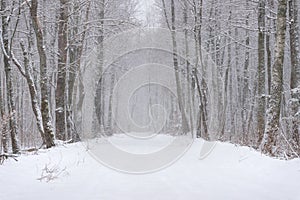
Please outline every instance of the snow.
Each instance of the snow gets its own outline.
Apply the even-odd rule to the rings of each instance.
[[[300,86],[299,86],[295,88],[294,88],[290,91],[292,91],[292,94],[300,94]]]
[[[186,200],[213,199],[257,199],[287,199],[296,200],[300,198],[299,182],[300,178],[300,160],[296,159],[288,161],[274,159],[263,155],[247,147],[241,147],[233,144],[217,142],[212,152],[203,159],[199,159],[201,148],[204,144],[203,140],[197,139],[183,157],[169,167],[154,173],[135,175],[115,171],[102,165],[93,158],[82,143],[63,145],[47,150],[41,150],[36,153],[31,152],[19,157],[17,162],[12,159],[6,161],[0,167],[0,200],[33,200],[37,199],[50,200],[56,199],[89,200],[123,200],[148,199],[165,200],[170,199],[175,200],[188,199]],[[140,148],[144,152],[154,150],[148,147],[144,140],[140,146],[131,139],[117,135],[109,139],[124,148],[128,148],[134,153]],[[155,139],[150,141],[149,144],[161,148],[165,142],[168,142],[168,137],[160,135]]]

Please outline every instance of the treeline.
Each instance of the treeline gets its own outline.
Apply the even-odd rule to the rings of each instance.
[[[133,0],[63,0],[51,2],[44,0],[16,0],[12,1],[1,0],[2,30],[1,35],[2,61],[0,74],[1,150],[7,152],[10,145],[14,153],[20,152],[20,146],[37,146],[42,143],[48,148],[55,145],[54,138],[66,141],[78,141],[82,129],[80,125],[83,115],[82,110],[85,92],[83,77],[88,64],[84,58],[96,46],[100,49],[100,58],[104,56],[101,52],[105,47],[101,45],[105,38],[131,28],[147,26],[158,26],[169,30],[173,48],[173,62],[176,80],[178,109],[175,109],[180,117],[181,130],[185,133],[195,130],[196,136],[209,140],[222,140],[253,147],[268,155],[289,158],[298,157],[300,150],[299,126],[300,122],[300,80],[299,1],[292,0],[154,0],[154,4],[143,14],[137,12],[138,2]],[[103,110],[100,122],[101,127],[107,121],[110,133],[116,130],[111,119],[113,111],[104,102],[111,102],[113,86],[118,78],[118,69],[107,74],[108,83],[103,84]],[[186,40],[184,50],[178,48],[178,32],[184,33]],[[178,53],[190,58],[191,62],[181,62]],[[136,18],[141,15],[146,16],[144,22],[140,23]],[[210,57],[217,68],[213,68],[207,64]],[[183,75],[187,75],[187,79],[183,82]],[[102,71],[100,61],[99,70]]]
[[[0,113],[1,147],[0,152],[9,152],[10,146],[13,153],[19,153],[22,148],[34,146],[38,148],[42,146],[49,148],[55,146],[55,139],[71,142],[80,140],[76,124],[80,120],[84,90],[81,78],[87,64],[82,61],[88,53],[103,42],[104,38],[114,34],[138,25],[135,15],[137,4],[134,0],[114,0],[110,1],[102,0],[61,0],[57,1],[35,0],[1,0],[1,35],[0,39],[1,51],[0,80]]]
[[[194,119],[188,118],[195,127],[198,137],[209,139],[217,139],[254,147],[271,156],[292,157],[299,157],[300,149],[299,127],[300,123],[299,118],[300,105],[299,98],[300,79],[299,24],[299,1],[293,0],[259,0],[255,1],[245,0],[156,0],[156,6],[161,14],[159,23],[174,33],[180,31],[195,39],[196,53],[190,56],[188,50],[184,52],[187,56],[194,57],[196,65],[192,66],[187,63],[186,70],[190,75],[192,100],[185,99],[184,102],[191,102],[195,112]],[[216,73],[205,62],[208,54],[217,66]],[[213,101],[217,103],[217,114],[211,109]],[[208,87],[211,77],[215,80],[215,87]],[[218,97],[213,99],[209,96],[218,90]],[[210,128],[212,121],[216,128]],[[186,110],[190,106],[186,105]]]

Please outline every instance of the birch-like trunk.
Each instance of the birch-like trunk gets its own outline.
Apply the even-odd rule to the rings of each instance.
[[[42,115],[38,101],[38,94],[32,73],[32,67],[31,67],[29,62],[28,53],[25,48],[23,43],[20,44],[23,54],[24,61],[25,76],[29,90],[30,95],[31,99],[31,103],[33,112],[36,118],[37,127],[43,141],[43,143],[45,143],[46,145],[45,136],[43,125]]]

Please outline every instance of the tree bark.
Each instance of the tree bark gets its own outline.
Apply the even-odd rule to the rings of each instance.
[[[67,95],[68,99],[67,106],[67,126],[69,134],[72,136],[72,141],[75,142],[79,141],[80,139],[78,131],[75,126],[76,122],[76,114],[74,98],[74,90],[76,90],[75,85],[76,80],[80,71],[81,62],[81,58],[83,50],[83,47],[87,30],[87,22],[91,4],[89,0],[85,14],[84,24],[82,33],[78,38],[79,32],[80,18],[79,14],[74,13],[74,19],[75,23],[70,30],[69,38],[73,39],[74,43],[70,42],[69,52],[70,66],[68,73],[68,90]],[[80,5],[76,2],[74,2],[74,11],[78,10]],[[75,112],[75,117],[73,117],[73,112]]]
[[[271,40],[271,39],[273,28],[276,24],[276,20],[275,20],[271,18],[275,18],[274,15],[273,11],[274,9],[274,0],[269,0],[267,1],[268,3],[269,11],[267,17],[268,24],[268,28],[266,36],[266,44],[267,62],[267,91],[268,95],[270,95],[271,85],[271,79],[272,63]]]
[[[60,0],[60,10],[58,26],[58,57],[57,80],[55,93],[56,107],[55,112],[56,138],[60,140],[66,140],[66,129],[65,131],[66,125],[66,101],[65,103],[66,79],[67,69],[66,69],[68,46],[67,36],[68,32],[68,4],[69,0]]]
[[[109,105],[108,104],[107,126],[105,130],[107,131],[108,135],[112,135],[113,134],[112,130],[113,132],[113,126],[112,122],[113,122],[112,116],[113,108],[113,94],[115,83],[115,73],[117,73],[113,70],[111,70],[110,78],[110,82],[109,97],[108,103]]]
[[[5,14],[2,15],[2,36],[4,49],[7,55],[3,57],[5,73],[6,77],[7,99],[7,105],[9,113],[9,121],[10,133],[12,145],[12,149],[13,153],[18,153],[21,151],[20,150],[17,137],[18,133],[18,128],[16,120],[16,111],[15,100],[15,96],[13,88],[12,75],[12,69],[10,63],[10,58],[11,58],[9,46],[8,29],[8,25],[7,4],[6,0],[2,0],[1,3],[1,9]]]
[[[29,63],[28,53],[25,49],[24,44],[21,43],[20,45],[23,52],[25,74],[25,76],[29,90],[30,95],[31,99],[31,103],[33,112],[36,118],[37,127],[40,133],[42,139],[44,144],[46,144],[45,138],[45,134],[44,132],[42,116],[39,103],[38,102],[38,94],[34,80],[32,74],[32,69]]]
[[[242,113],[241,113],[243,122],[244,121],[247,121],[247,114],[248,116],[247,108],[248,106],[247,101],[250,93],[249,88],[249,74],[250,54],[249,47],[250,43],[250,39],[248,27],[249,25],[249,19],[250,13],[247,13],[245,23],[246,27],[245,42],[246,48],[244,65],[243,74],[243,81],[242,108]],[[242,124],[243,130],[243,142],[244,144],[247,143],[248,137],[247,139],[249,131],[245,122]],[[249,0],[246,0],[246,9],[249,9]]]
[[[258,89],[257,93],[258,97],[257,118],[257,129],[258,141],[258,145],[260,145],[263,138],[264,131],[265,127],[265,0],[259,0],[258,11],[258,70],[257,68],[258,74]]]
[[[1,121],[0,124],[0,129],[1,133],[0,133],[2,137],[2,141],[3,152],[6,153],[8,152],[8,147],[7,138],[8,140],[7,133],[7,125],[5,117],[5,112],[3,96],[2,85],[2,77],[0,72],[0,117]]]
[[[179,108],[181,114],[182,122],[182,130],[185,135],[189,130],[188,122],[186,116],[184,107],[183,102],[182,96],[182,92],[179,74],[178,55],[177,43],[176,38],[175,18],[175,5],[174,0],[171,0],[171,34],[172,38],[173,54],[173,61],[175,74],[175,78],[177,91],[177,96]]]
[[[223,104],[223,108],[222,113],[223,111],[222,117],[223,115],[222,120],[220,138],[221,140],[225,140],[225,131],[227,119],[227,115],[228,99],[228,86],[230,91],[231,89],[231,87],[229,83],[230,79],[231,67],[232,58],[231,53],[231,28],[229,27],[228,35],[229,39],[228,37],[227,57],[228,55],[227,62],[227,66],[225,70],[224,77],[225,78],[224,83],[224,87]],[[232,18],[232,12],[230,9],[229,14],[228,22],[231,22]],[[230,26],[230,24],[227,25]]]
[[[39,56],[40,72],[40,77],[41,99],[41,110],[43,122],[43,126],[45,134],[46,147],[49,148],[53,146],[55,146],[54,141],[54,135],[52,123],[50,114],[49,105],[48,92],[49,86],[47,70],[47,59],[45,49],[43,34],[40,22],[37,14],[38,2],[37,0],[31,0],[30,12],[33,23],[33,26],[36,36],[37,47]]]
[[[264,137],[262,141],[261,148],[262,152],[269,155],[275,156],[276,152],[275,146],[276,148],[277,137],[280,130],[280,113],[281,101],[283,89],[283,68],[285,43],[286,25],[287,0],[279,0],[278,10],[277,15],[277,24],[276,39],[275,56],[275,60],[272,72],[272,76],[271,97],[268,106],[266,127]]]
[[[104,28],[105,8],[105,0],[101,0],[100,2],[99,0],[99,14],[98,12],[99,20],[99,28],[97,34],[98,34],[96,38],[97,44],[97,59],[99,68],[98,69],[96,73],[99,74],[99,80],[96,87],[97,87],[95,101],[95,110],[93,118],[94,120],[92,125],[96,128],[99,124],[100,132],[102,128],[105,128],[104,113],[105,102],[104,89],[103,81],[104,79],[103,63],[104,61],[104,43],[103,45],[104,39]],[[107,133],[110,134],[112,133]]]
[[[187,105],[190,113],[189,114],[190,120],[189,118],[190,123],[191,131],[193,135],[194,128],[193,111],[194,105],[192,100],[191,83],[191,78],[192,76],[190,68],[189,57],[189,52],[188,33],[188,4],[187,0],[184,1],[183,16],[183,20],[185,28],[184,30],[185,42],[185,62],[187,74],[187,80],[186,78],[187,84],[187,92],[188,98]]]
[[[202,137],[207,140],[209,140],[210,139],[208,131],[208,123],[207,100],[207,96],[208,90],[205,78],[207,74],[206,73],[205,67],[203,62],[202,49],[202,35],[201,37],[202,29],[202,21],[203,5],[203,1],[201,0],[199,2],[199,6],[197,9],[197,5],[195,1],[193,1],[195,15],[194,18],[195,27],[194,31],[195,49],[196,58],[196,62],[195,66],[192,71],[192,89],[194,90],[197,85],[197,89],[199,97],[199,110],[197,122],[198,123],[196,136],[198,137]],[[199,75],[198,70],[200,64],[202,76],[200,81],[199,79]]]
[[[300,46],[299,36],[300,32],[299,30],[298,11],[298,6],[296,0],[289,0],[289,29],[290,41],[291,63],[291,80],[292,98],[291,102],[292,118],[292,138],[293,142],[298,150],[300,151],[300,142],[299,129],[300,117],[298,113],[298,117],[296,113],[300,111],[300,93],[296,88],[299,88],[298,90],[300,90]]]

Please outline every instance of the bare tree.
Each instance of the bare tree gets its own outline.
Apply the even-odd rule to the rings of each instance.
[[[9,42],[8,27],[10,19],[9,9],[8,9],[6,0],[2,0],[1,3],[1,11],[5,13],[2,16],[2,36],[1,34],[2,39],[1,39],[3,44],[1,44],[5,55],[3,58],[4,65],[6,77],[7,100],[7,104],[9,115],[9,121],[10,133],[12,145],[12,149],[13,153],[19,153],[20,150],[17,137],[18,133],[18,128],[16,120],[16,115],[15,96],[13,86],[12,68],[10,62],[12,56],[10,50]]]
[[[3,152],[6,153],[8,152],[8,143],[7,139],[8,139],[6,127],[7,127],[5,115],[4,101],[3,97],[2,84],[2,74],[0,71],[0,117],[1,121],[0,123],[1,139],[2,137],[1,145],[3,149]],[[1,150],[0,152],[1,154]]]
[[[76,80],[80,78],[79,75],[81,70],[80,65],[81,67],[81,59],[83,51],[84,44],[88,27],[88,23],[89,15],[90,11],[91,1],[86,1],[87,7],[84,14],[84,20],[80,20],[81,18],[80,14],[81,14],[80,2],[74,0],[73,5],[73,14],[70,21],[73,21],[72,27],[69,28],[69,52],[68,50],[70,66],[68,72],[68,82],[67,89],[68,87],[67,96],[67,124],[69,135],[71,135],[74,142],[81,140],[79,139],[78,131],[75,126],[76,120],[76,114],[78,111],[74,108],[76,108],[74,98],[74,91],[78,90],[75,86]],[[83,21],[84,24],[81,31],[80,29],[80,25]],[[75,112],[75,117],[73,117],[73,112]],[[80,34],[80,30],[81,32],[83,34]]]
[[[181,83],[179,77],[178,55],[178,53],[176,37],[175,16],[175,5],[174,0],[171,0],[171,31],[173,50],[173,60],[175,75],[176,84],[177,92],[177,96],[179,108],[181,114],[182,122],[182,129],[183,133],[187,133],[189,130],[188,122],[186,116],[184,106],[183,104],[182,89]]]
[[[201,0],[197,3],[194,0],[192,5],[194,14],[194,24],[195,22],[194,31],[195,49],[196,59],[195,64],[192,70],[192,77],[191,81],[192,89],[192,102],[194,102],[195,87],[197,91],[199,99],[199,104],[198,108],[199,108],[197,116],[197,137],[202,137],[205,139],[209,140],[208,126],[207,121],[208,116],[207,111],[207,86],[205,78],[206,74],[205,67],[203,62],[202,49],[202,29],[203,1]],[[199,73],[203,74],[200,79]]]
[[[276,40],[275,57],[275,61],[272,72],[272,78],[271,95],[268,107],[266,127],[263,140],[262,141],[261,148],[262,152],[270,155],[274,156],[276,152],[276,144],[278,135],[280,131],[280,112],[281,102],[283,87],[283,70],[284,54],[286,34],[286,20],[287,4],[287,0],[279,0],[278,10],[277,15],[277,27]]]
[[[58,62],[57,77],[57,81],[55,93],[56,107],[55,111],[56,131],[56,138],[60,140],[66,140],[66,114],[65,109],[66,111],[65,96],[66,85],[67,63],[68,41],[67,37],[68,33],[68,6],[69,0],[60,0],[60,6],[58,26]]]
[[[23,52],[24,64],[24,74],[26,79],[30,94],[31,99],[31,103],[32,109],[36,118],[37,127],[39,131],[44,144],[46,144],[44,129],[43,125],[42,114],[40,109],[39,100],[38,102],[39,96],[34,79],[32,75],[32,67],[30,64],[29,58],[28,57],[28,53],[22,41],[20,45]],[[19,69],[21,69],[21,66],[19,66]]]
[[[270,94],[271,84],[271,77],[272,59],[272,53],[271,48],[272,50],[271,38],[272,40],[271,36],[274,35],[272,32],[275,27],[274,27],[276,24],[274,13],[274,0],[267,0],[269,9],[269,11],[266,18],[267,18],[268,26],[267,28],[266,26],[266,45],[267,63],[267,71],[266,69],[267,75],[267,89],[268,95]]]
[[[300,30],[299,32],[298,6],[296,0],[290,0],[288,1],[289,11],[289,29],[290,41],[291,63],[291,80],[292,98],[291,102],[292,110],[292,135],[293,143],[295,143],[296,148],[300,150],[300,143],[299,128],[300,118],[299,114],[300,108],[300,91],[299,93],[300,87],[300,43],[299,38]]]
[[[190,63],[189,58],[190,57],[189,52],[188,33],[188,9],[189,9],[187,0],[184,0],[183,17],[183,21],[185,28],[184,27],[185,46],[185,54],[186,60],[185,62],[187,74],[187,93],[188,97],[187,104],[189,110],[190,116],[189,114],[190,122],[190,127],[192,131],[194,131],[194,127],[193,110],[194,105],[192,100],[192,96],[190,95],[194,94],[191,92],[191,78],[192,76]]]
[[[259,0],[258,9],[258,70],[257,68],[258,74],[258,88],[257,92],[258,97],[257,118],[257,122],[258,142],[258,146],[261,142],[263,137],[265,126],[265,7],[266,5],[265,0]]]
[[[32,0],[31,2],[30,9],[30,13],[36,37],[36,43],[38,51],[39,57],[40,73],[40,77],[41,99],[41,110],[43,122],[43,126],[45,134],[46,147],[49,148],[53,146],[55,146],[54,141],[54,136],[53,127],[50,114],[48,93],[49,85],[47,70],[47,60],[46,53],[45,49],[43,32],[39,18],[37,14],[38,2],[37,0]]]

